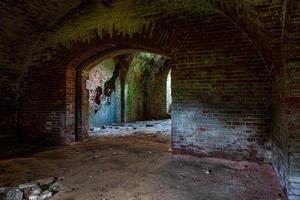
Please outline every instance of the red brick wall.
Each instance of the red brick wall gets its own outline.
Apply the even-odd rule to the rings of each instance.
[[[204,155],[209,155],[229,157],[240,159],[264,159],[265,155],[265,143],[270,140],[268,135],[270,112],[271,76],[264,61],[259,55],[256,50],[251,44],[245,35],[240,32],[232,23],[221,16],[208,16],[199,22],[191,23],[193,30],[185,41],[183,49],[178,54],[175,67],[172,70],[173,104],[172,123],[172,147],[179,150],[185,149],[191,152]],[[190,26],[186,23],[186,29]]]
[[[23,132],[29,138],[33,138],[39,141],[56,144],[67,144],[75,140],[75,135],[80,139],[86,138],[88,125],[88,96],[85,84],[86,67],[90,62],[107,57],[107,55],[115,55],[115,52],[124,52],[130,48],[156,52],[165,55],[170,55],[180,46],[182,39],[182,33],[178,31],[165,34],[169,31],[168,26],[161,26],[157,25],[134,35],[130,37],[127,35],[115,35],[112,39],[109,34],[104,34],[104,38],[97,37],[88,43],[85,41],[74,43],[71,47],[66,48],[61,45],[46,47],[42,50],[37,48],[37,53],[33,55],[33,59],[32,63],[28,68],[27,78],[21,103],[20,122]],[[77,133],[75,133],[75,111],[76,104],[75,99],[80,106],[78,107],[77,118]],[[75,90],[76,83],[79,90]],[[153,35],[149,30],[154,30]]]
[[[119,35],[113,34],[112,38],[104,34],[103,39],[89,37],[86,41],[74,42],[67,48],[60,45],[40,48],[46,43],[47,31],[54,32],[67,22],[95,7],[89,2],[80,4],[81,1],[64,1],[56,0],[49,2],[36,1],[18,2],[5,1],[1,3],[0,40],[0,83],[2,87],[0,89],[1,133],[6,135],[12,131],[17,123],[17,118],[25,135],[52,143],[69,143],[75,139],[75,80],[76,68],[92,56],[118,46],[124,48],[134,47],[172,55],[175,61],[173,77],[175,84],[173,94],[175,98],[175,113],[173,113],[173,147],[210,155],[228,154],[238,158],[262,157],[263,142],[270,138],[266,134],[270,117],[268,110],[270,102],[269,96],[270,78],[265,64],[249,41],[255,45],[273,70],[272,115],[273,163],[292,200],[299,198],[300,181],[299,176],[299,84],[299,1],[240,1],[210,0],[212,4],[223,12],[246,33],[249,39],[244,34],[216,11],[217,18],[202,16],[198,12],[177,13],[180,9],[167,14],[180,17],[174,19],[165,13],[161,26],[156,26],[152,29],[153,35],[145,28],[130,38],[125,32]],[[140,1],[138,12],[145,12],[148,2]],[[24,90],[19,91],[19,81],[23,79],[24,66],[29,67],[21,86]],[[184,45],[177,55],[169,53],[181,47],[183,41]],[[33,48],[36,54],[27,58]],[[186,123],[184,127],[177,127],[177,123]],[[80,138],[84,138],[85,133],[80,131]],[[180,121],[181,117],[187,118],[186,122]],[[71,32],[76,30],[77,23],[72,23],[75,27]],[[18,105],[22,108],[18,116]],[[188,13],[193,16],[181,17]],[[188,20],[189,17],[197,19],[194,21]],[[40,38],[41,42],[33,46]],[[69,32],[58,34],[64,36]],[[83,86],[78,78],[80,87]],[[83,122],[82,127],[86,127]]]
[[[74,87],[75,83],[73,80],[75,76],[74,72],[68,69],[67,63],[63,59],[59,60],[51,60],[55,57],[61,56],[55,52],[61,49],[57,48],[48,48],[33,56],[33,61],[32,65],[28,67],[28,72],[26,75],[26,81],[24,85],[24,91],[21,100],[20,124],[23,134],[30,139],[35,139],[40,142],[44,141],[48,143],[59,144],[69,143],[69,142],[74,141],[74,127],[70,129],[69,120],[72,120],[72,126],[74,122],[74,115],[75,103],[72,97],[72,92],[65,90],[69,87]]]
[[[158,25],[152,36],[145,30],[131,38],[125,36],[106,37],[102,39],[97,38],[89,43],[78,42],[68,49],[49,48],[36,60],[29,70],[27,91],[24,100],[22,116],[22,121],[29,133],[55,143],[68,143],[74,141],[75,135],[75,81],[76,67],[86,65],[86,61],[92,56],[101,57],[100,52],[108,52],[112,49],[111,44],[116,48],[120,46],[125,49],[129,47],[150,50],[163,54],[170,54],[174,61],[172,77],[174,105],[172,116],[172,148],[180,150],[185,150],[207,155],[217,155],[235,158],[264,159],[264,144],[268,139],[267,135],[269,116],[268,110],[270,103],[269,97],[270,89],[270,76],[263,60],[244,34],[229,21],[221,15],[202,17],[201,21],[197,20],[182,24],[182,28],[187,34],[185,41],[181,38],[180,32],[176,35],[173,30]],[[86,105],[81,101],[82,112],[77,113],[79,120],[78,138],[84,138],[87,134]],[[78,88],[85,88],[83,84],[79,80]]]

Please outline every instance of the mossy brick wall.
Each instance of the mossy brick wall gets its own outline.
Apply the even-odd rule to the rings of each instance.
[[[144,108],[145,94],[144,96],[145,88],[143,77],[144,71],[144,66],[137,66],[135,63],[135,59],[133,59],[133,62],[130,67],[126,77],[125,86],[125,122],[141,121],[144,120],[144,115],[145,113]]]
[[[167,113],[166,102],[166,95],[167,76],[171,66],[169,61],[164,57],[160,55],[148,53],[144,53],[138,52],[134,58],[127,75],[125,91],[126,95],[126,118],[125,116],[127,122],[157,119],[163,119],[168,117]]]
[[[147,101],[145,102],[146,110],[146,114],[145,118],[148,120],[157,119],[162,119],[170,117],[167,113],[167,77],[170,70],[171,64],[170,62],[164,59],[164,61],[163,61],[159,63],[159,62],[154,66],[149,65],[149,72],[146,77],[146,81]]]
[[[186,27],[181,27],[184,23],[189,23],[182,13],[199,15],[198,21],[202,21],[200,13],[213,14],[211,7],[207,6],[206,1],[184,1],[173,1],[177,4],[160,6],[156,1],[135,1],[125,0],[120,4],[122,9],[113,12],[88,3],[82,3],[78,0],[64,1],[55,0],[51,1],[4,1],[0,2],[0,13],[2,17],[0,23],[0,36],[1,42],[0,49],[1,83],[4,88],[1,95],[6,100],[1,105],[1,113],[4,119],[1,124],[1,129],[10,132],[11,123],[16,124],[17,117],[22,127],[26,127],[31,131],[23,130],[29,134],[50,140],[56,143],[69,143],[75,139],[73,122],[75,118],[74,89],[75,67],[83,61],[98,52],[113,47],[102,45],[116,42],[145,49],[163,52],[169,52],[181,45],[169,40],[170,35],[182,42],[184,37],[178,38],[175,34],[192,31]],[[283,183],[286,187],[291,199],[299,199],[299,181],[298,177],[299,161],[298,139],[299,103],[298,78],[299,58],[299,1],[239,0],[226,1],[222,0],[210,0],[213,6],[218,8],[223,12],[247,34],[250,40],[260,51],[271,68],[280,67],[284,69],[273,69],[273,109],[272,116],[273,160]],[[212,91],[210,87],[203,87],[193,83],[194,91],[190,91],[191,95],[197,96],[197,100],[193,99],[188,101],[205,100],[216,108],[218,92],[211,92],[207,95],[199,95],[200,91]],[[103,23],[97,24],[96,16],[90,9],[101,10],[110,14],[100,14],[107,18],[125,9],[136,12],[127,12],[118,18],[114,18],[114,23]],[[157,22],[152,16],[167,19],[166,24],[172,24],[172,33],[153,25]],[[21,83],[22,93],[17,92],[18,84],[22,77],[24,67],[28,67],[26,72],[27,80]],[[205,49],[214,49],[219,45],[210,43],[207,47],[197,44],[193,44],[193,49]],[[234,98],[229,96],[221,98],[226,104],[221,107],[229,108]],[[119,35],[112,33],[112,24],[117,23],[119,19],[125,19],[117,27]],[[19,104],[22,108],[19,119],[16,114],[15,103],[20,98]],[[186,77],[179,77],[184,84],[192,76],[186,71]],[[38,51],[31,62],[31,49]],[[228,63],[228,59],[221,56],[218,62]],[[69,48],[54,45],[60,42],[67,44]],[[47,49],[39,47],[46,43],[53,44]],[[99,33],[103,35],[102,40],[93,40]],[[235,59],[234,63],[240,63],[245,58]],[[191,48],[186,48],[181,54],[189,53]],[[211,72],[221,74],[219,67]],[[169,18],[169,14],[173,16],[181,16],[173,20]],[[189,72],[193,73],[197,69],[188,68]],[[76,21],[82,15],[87,13],[86,17]],[[205,58],[207,64],[214,59]],[[133,17],[138,19],[130,26]],[[199,5],[193,10],[195,2]],[[216,54],[208,50],[207,54]],[[227,110],[219,113],[231,113]],[[74,63],[69,61],[76,57]],[[254,103],[254,96],[250,95]],[[160,16],[161,12],[167,15]],[[286,32],[289,37],[283,36]],[[225,150],[222,145],[219,149]],[[235,70],[228,68],[229,72]],[[51,35],[54,31],[58,34]],[[76,41],[79,35],[80,41]],[[243,110],[241,105],[238,109]],[[82,32],[78,30],[88,30]],[[235,92],[239,94],[244,92]]]
[[[172,75],[173,82],[172,86],[174,102],[172,117],[172,147],[176,150],[185,150],[208,155],[220,155],[239,159],[243,158],[264,159],[265,143],[268,139],[267,133],[270,116],[268,114],[270,102],[270,75],[263,60],[248,40],[246,36],[229,21],[220,14],[216,15],[210,15],[183,25],[182,29],[186,30],[188,34],[184,40],[175,37],[173,29],[170,33],[165,28],[157,29],[151,37],[147,37],[146,31],[132,37],[116,36],[111,38],[109,34],[103,38],[96,38],[89,43],[79,42],[69,49],[45,50],[54,54],[44,55],[36,63],[30,71],[30,96],[26,98],[27,105],[25,107],[29,112],[23,114],[24,123],[28,122],[30,126],[30,132],[39,136],[41,132],[45,134],[44,137],[66,143],[74,139],[75,126],[74,121],[75,104],[74,99],[75,66],[90,57],[96,52],[113,48],[109,44],[124,44],[141,47],[165,54],[176,51],[172,56],[175,63]]]
[[[264,61],[260,56],[244,34],[243,34],[229,21],[220,16],[215,15],[202,18],[201,22],[185,24],[186,29],[191,25],[194,30],[185,41],[182,51],[178,52],[175,66],[172,70],[172,90],[173,98],[172,121],[172,148],[181,151],[205,155],[227,157],[232,157],[238,159],[266,159],[266,142],[270,142],[270,138],[268,134],[270,116],[269,111],[270,107],[271,81],[271,75]]]
[[[111,36],[113,27],[118,30],[119,33],[132,35],[136,32],[144,30],[146,26],[154,32],[157,31],[154,26],[157,17],[161,17],[162,12],[168,19],[168,15],[183,16],[182,12],[199,15],[215,12],[214,7],[218,8],[227,15],[245,31],[249,36],[253,43],[258,42],[258,46],[267,50],[262,52],[267,52],[271,49],[277,49],[273,43],[280,37],[281,29],[281,20],[282,2],[262,0],[258,1],[240,0],[229,1],[217,0],[192,0],[160,1],[156,0],[152,1],[142,1],[124,0],[114,2],[113,9],[103,7],[100,1],[86,1],[74,0],[66,1],[54,0],[50,2],[35,1],[21,2],[4,1],[0,2],[0,15],[3,16],[0,22],[0,37],[1,41],[0,50],[0,64],[10,67],[15,65],[17,73],[22,74],[23,68],[30,65],[25,58],[31,59],[31,51],[39,49],[41,45],[38,41],[42,40],[54,44],[61,42],[69,45],[79,38],[82,40],[91,40],[98,34],[104,34],[107,30]],[[272,58],[280,58],[275,53],[281,51],[274,51],[271,55],[276,55]],[[6,123],[6,129],[10,125]],[[51,34],[54,32],[58,34]]]
[[[76,70],[85,65],[84,62],[90,59],[96,57],[102,58],[101,53],[99,57],[99,52],[107,53],[113,51],[113,49],[123,49],[132,48],[150,51],[155,51],[161,54],[167,54],[177,50],[182,40],[182,33],[179,31],[167,33],[169,29],[165,26],[156,25],[150,30],[155,30],[150,32],[146,27],[140,32],[135,34],[131,37],[128,35],[120,35],[114,34],[113,38],[108,33],[104,34],[102,38],[96,37],[88,43],[87,41],[79,41],[68,48],[61,45],[55,45],[47,46],[42,49],[37,49],[37,53],[33,55],[33,61],[28,70],[24,94],[22,101],[20,116],[21,118],[20,125],[29,138],[35,138],[39,141],[46,141],[47,143],[62,144],[67,144],[75,140],[75,98],[76,92],[75,88],[76,76]],[[80,80],[77,72],[77,77],[78,87],[82,88],[82,95],[76,101],[82,102],[81,107],[77,116],[79,120],[78,125],[78,138],[86,138],[88,129],[88,101],[83,100],[88,98],[85,82],[88,78],[88,74],[84,72],[81,76]]]

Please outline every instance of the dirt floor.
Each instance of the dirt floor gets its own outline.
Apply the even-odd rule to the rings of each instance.
[[[123,136],[115,136],[95,137],[83,142],[68,146],[45,150],[42,152],[12,159],[0,160],[0,186],[16,186],[21,183],[25,183],[42,178],[57,176],[64,176],[62,190],[51,199],[56,200],[171,200],[275,200],[284,199],[282,190],[270,165],[246,162],[240,162],[211,158],[198,158],[187,156],[172,155],[169,149],[170,145],[169,135],[158,134],[155,130],[154,134],[142,134],[135,132],[135,134]]]

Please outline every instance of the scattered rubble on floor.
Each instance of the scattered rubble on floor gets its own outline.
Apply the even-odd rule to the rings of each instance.
[[[39,180],[28,183],[22,184],[21,183],[18,187],[0,188],[0,200],[47,200],[57,193],[58,193],[61,187],[63,179],[63,177],[52,177],[50,178],[41,179]]]
[[[122,137],[96,137],[73,145],[56,148],[26,156],[7,160],[0,160],[0,187],[11,186],[17,186],[30,180],[37,180],[43,177],[64,177],[63,184],[58,193],[54,193],[50,200],[135,200],[139,199],[168,200],[253,200],[286,200],[284,193],[270,164],[242,161],[235,161],[217,158],[202,158],[189,155],[172,155],[169,149],[171,141],[169,135],[154,134],[134,134]],[[42,191],[48,190],[50,186],[46,186]]]
[[[98,127],[94,127],[90,129],[90,135],[93,136],[120,136],[143,134],[149,134],[149,133],[153,134],[153,133],[157,134],[170,135],[171,133],[171,120],[169,119],[167,120],[146,121],[141,121],[137,122],[120,124],[114,124],[103,126]]]

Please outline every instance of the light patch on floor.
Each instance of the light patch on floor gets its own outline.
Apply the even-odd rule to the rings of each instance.
[[[97,127],[93,127],[90,131],[90,136],[121,136],[139,134],[157,134],[170,135],[171,133],[171,121],[172,120],[169,119],[165,120],[146,121],[132,122],[133,123],[114,124],[105,126]]]

